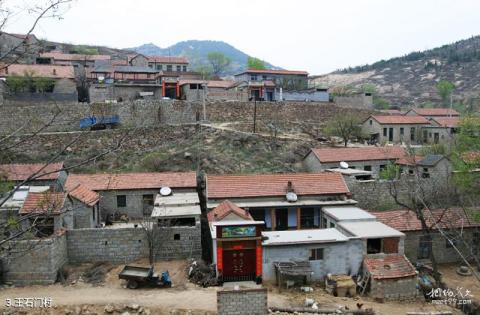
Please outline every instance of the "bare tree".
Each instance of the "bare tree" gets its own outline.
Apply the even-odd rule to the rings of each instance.
[[[361,121],[359,117],[353,114],[349,113],[343,113],[337,115],[330,120],[325,127],[324,130],[325,133],[330,136],[337,136],[342,138],[345,147],[347,147],[349,141],[353,140],[357,138],[361,137]]]

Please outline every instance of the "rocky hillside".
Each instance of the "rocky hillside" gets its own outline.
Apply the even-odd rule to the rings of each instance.
[[[326,85],[330,87],[350,85],[354,87],[360,87],[366,84],[371,84],[375,86],[380,96],[386,99],[393,105],[420,105],[427,102],[439,103],[440,99],[436,89],[436,83],[440,80],[447,80],[455,84],[454,99],[458,102],[468,103],[475,102],[480,98],[480,35],[426,51],[413,52],[407,55],[377,62],[373,64],[340,70],[332,73],[315,77],[314,81],[318,84]]]
[[[190,40],[177,43],[169,47],[161,48],[151,43],[142,45],[138,47],[128,49],[147,55],[185,56],[188,57],[190,63],[193,69],[194,69],[201,65],[208,63],[207,56],[209,52],[221,52],[231,59],[231,63],[229,68],[226,72],[227,75],[232,75],[245,69],[249,55],[241,51],[229,44],[222,41],[196,40]],[[276,68],[268,63],[265,65],[270,68]]]

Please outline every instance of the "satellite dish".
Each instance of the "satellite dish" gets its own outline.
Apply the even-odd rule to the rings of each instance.
[[[172,194],[172,191],[170,187],[162,187],[160,190],[160,195],[164,196],[168,196]]]
[[[288,202],[296,202],[298,199],[298,197],[296,193],[292,192],[288,192],[286,195],[286,198]]]
[[[348,163],[343,161],[341,162],[340,163],[340,168],[344,169],[348,169],[349,167]]]

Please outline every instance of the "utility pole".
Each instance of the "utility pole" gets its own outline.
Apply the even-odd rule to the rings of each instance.
[[[256,133],[256,116],[257,102],[256,95],[254,95],[254,110],[253,127],[253,133]]]
[[[204,84],[202,91],[203,89],[203,105],[202,103],[203,109],[203,120],[205,123],[206,119],[206,94],[205,89],[207,88],[207,84]]]
[[[451,93],[450,96],[450,108],[449,117],[451,117],[453,108],[453,93]]]

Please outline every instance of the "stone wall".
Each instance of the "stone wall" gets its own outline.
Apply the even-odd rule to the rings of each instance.
[[[217,309],[218,315],[264,315],[268,314],[268,296],[266,287],[259,289],[230,290],[217,291]]]
[[[418,296],[417,283],[417,276],[412,276],[408,277],[394,279],[371,279],[370,295],[374,298],[384,301],[403,301],[414,300]]]
[[[68,261],[67,252],[67,243],[65,234],[41,240],[32,240],[15,242],[13,245],[12,253],[6,257],[2,259],[4,271],[4,280],[16,284],[14,285],[53,284],[57,279],[58,270]]]
[[[432,233],[432,248],[434,256],[438,263],[452,263],[461,262],[462,260],[458,253],[457,253],[453,247],[447,245],[447,240],[438,232],[436,233]],[[423,234],[421,231],[406,231],[405,246],[405,254],[409,260],[413,263],[417,262],[418,258],[420,239]],[[480,246],[474,240],[474,233],[480,232],[475,228],[463,229],[463,237],[465,241],[473,246]],[[470,252],[460,240],[456,245],[461,252],[467,257],[470,256]]]
[[[338,106],[343,107],[350,108],[373,109],[373,98],[371,95],[367,95],[361,94],[362,95],[344,96],[338,96],[334,97],[334,101]]]
[[[91,116],[94,112],[93,107],[85,103],[63,102],[36,103],[28,102],[15,102],[14,106],[6,103],[0,107],[0,131],[7,132],[18,129],[20,122],[30,122],[24,131],[32,131],[36,130],[51,120],[57,112],[57,116],[52,124],[45,131],[66,131],[79,130],[80,119]],[[121,125],[125,127],[145,127],[158,126],[162,124],[173,124],[194,123],[198,117],[203,117],[203,108],[201,102],[191,102],[164,100],[139,100],[135,101],[127,101],[109,105],[110,110],[109,114],[119,114]],[[346,111],[331,103],[277,102],[257,102],[257,121],[259,125],[274,122],[303,124],[307,123],[321,125],[337,114]],[[207,120],[214,122],[252,122],[254,109],[254,102],[235,102],[215,101],[206,103],[206,112]],[[356,111],[357,115],[367,117],[371,111]]]
[[[140,226],[136,228],[114,228],[92,229],[81,229],[69,230],[67,233],[67,245],[69,262],[75,264],[89,262],[102,262],[107,261],[113,263],[128,263],[143,258],[148,257],[148,244],[145,233]],[[201,247],[200,226],[194,227],[173,227],[166,229],[160,239],[161,244],[156,255],[156,260],[177,259],[183,259],[193,257],[198,259],[201,255]],[[177,234],[179,235],[179,239],[175,236]]]

